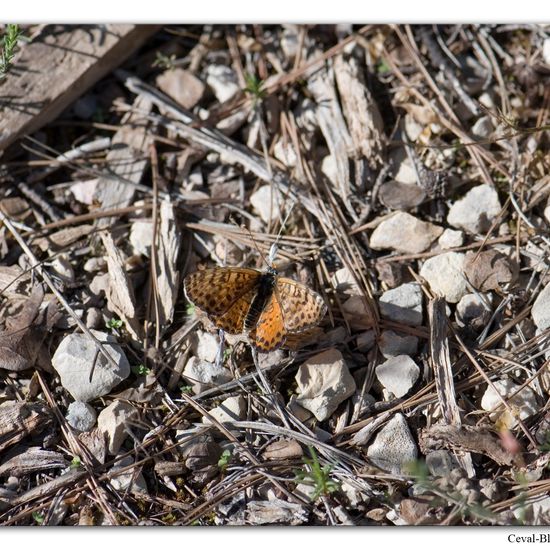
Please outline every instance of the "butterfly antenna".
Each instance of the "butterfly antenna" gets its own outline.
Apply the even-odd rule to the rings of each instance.
[[[286,215],[282,223],[279,231],[275,241],[271,246],[267,261],[268,261],[268,265],[273,266],[273,263],[277,255],[278,251],[278,243],[280,239],[282,233],[296,203],[294,200],[290,206]]]

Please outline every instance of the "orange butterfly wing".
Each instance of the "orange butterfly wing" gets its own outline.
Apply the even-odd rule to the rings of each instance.
[[[274,293],[273,293],[260,315],[255,328],[250,331],[249,338],[252,344],[261,352],[267,352],[275,350],[283,344],[286,338],[286,333],[281,306]]]
[[[255,294],[261,274],[258,270],[248,268],[218,267],[195,272],[187,276],[184,281],[184,290],[189,301],[202,310],[206,312],[211,321],[219,327],[233,334],[242,332],[244,320],[252,299]]]

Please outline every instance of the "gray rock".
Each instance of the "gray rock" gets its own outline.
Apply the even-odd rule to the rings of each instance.
[[[105,321],[104,323],[103,315],[100,309],[95,307],[90,307],[86,313],[86,324],[87,328],[92,329],[98,329],[105,326]]]
[[[223,65],[217,65],[209,64],[207,67],[207,71],[206,82],[212,89],[216,97],[220,103],[230,100],[240,89],[235,71],[230,67]]]
[[[260,217],[265,223],[270,223],[270,221],[279,219],[280,213],[279,203],[281,199],[279,192],[270,185],[263,185],[252,194],[250,198],[250,202],[253,207]]]
[[[375,340],[375,335],[374,330],[370,330],[360,333],[356,338],[356,344],[357,350],[361,352],[365,352],[369,350],[374,346]]]
[[[300,366],[296,378],[298,389],[297,403],[314,414],[319,421],[325,420],[331,416],[338,406],[355,392],[356,386],[342,355],[337,349],[330,349],[312,357]]]
[[[391,249],[403,253],[409,253],[413,254],[422,252],[428,249],[433,242],[442,234],[443,228],[430,223],[421,221],[410,214],[403,212],[399,212],[380,223],[373,232],[370,238],[370,247],[376,250]]]
[[[407,465],[411,462],[416,460],[418,455],[418,450],[405,418],[401,413],[397,413],[380,431],[376,436],[375,441],[367,448],[367,455],[371,462],[380,468],[395,474],[399,474],[406,473]]]
[[[183,372],[183,377],[187,379],[191,384],[194,393],[197,394],[230,381],[232,377],[228,369],[206,361],[201,360],[196,357],[192,357],[187,363]]]
[[[427,468],[432,476],[439,477],[444,477],[449,475],[452,470],[460,466],[459,464],[452,454],[445,450],[437,450],[432,452],[427,453],[425,459]]]
[[[413,359],[407,355],[401,355],[391,358],[375,368],[376,376],[386,390],[398,398],[402,397],[410,391],[418,379],[420,373],[420,369]]]
[[[443,250],[462,246],[464,242],[464,233],[459,230],[454,230],[446,228],[438,240],[439,245]]]
[[[447,252],[428,259],[425,261],[420,271],[420,275],[427,280],[433,292],[444,297],[448,302],[455,303],[459,301],[469,290],[463,271],[464,258],[465,254],[454,252]]]
[[[86,403],[79,401],[75,401],[69,405],[65,418],[71,427],[80,432],[85,432],[92,429],[96,421],[96,413],[93,407],[92,407]]]
[[[97,353],[97,348],[94,342],[84,334],[74,333],[67,336],[60,343],[52,359],[52,364],[60,377],[62,386],[69,392],[76,401],[88,402],[96,398],[107,394],[130,374],[130,365],[123,351],[111,334],[92,330],[91,332],[100,340],[118,367],[113,367],[101,353]],[[90,381],[90,373],[95,364],[92,378]]]
[[[520,385],[513,382],[509,378],[493,381],[494,389],[490,386],[487,387],[481,401],[481,406],[483,410],[490,411],[499,406],[498,411],[492,412],[489,416],[494,423],[501,418],[506,418],[505,424],[509,428],[514,427],[517,423],[516,418],[510,417],[510,413],[505,409],[499,396],[505,399],[519,419],[523,420],[537,413],[539,409],[535,393],[530,387],[526,387],[511,397],[508,397],[518,391]]]
[[[456,320],[459,327],[470,327],[475,330],[479,330],[483,328],[491,318],[492,312],[491,307],[485,302],[490,302],[490,298],[486,297],[485,300],[478,294],[467,294],[461,298],[456,307]]]
[[[379,301],[380,312],[383,317],[390,320],[407,325],[418,326],[422,324],[422,306],[423,294],[420,285],[416,283],[407,283],[383,293]]]
[[[447,220],[450,225],[464,230],[469,233],[476,234],[486,232],[491,226],[502,209],[496,190],[488,184],[483,184],[473,188],[461,199],[456,201],[449,210]]]
[[[226,399],[218,406],[209,411],[209,415],[214,419],[221,423],[230,422],[240,420],[244,417],[246,409],[246,403],[243,397],[239,395],[239,396],[230,397]],[[206,416],[202,419],[205,424],[211,424],[212,420]]]
[[[165,93],[175,100],[185,109],[192,109],[200,100],[205,90],[205,84],[191,72],[176,66],[160,74],[156,79],[157,86]]]
[[[491,119],[489,116],[483,116],[477,120],[474,124],[471,129],[472,134],[475,136],[483,139],[488,138],[491,136],[495,129]]]
[[[387,330],[382,333],[379,339],[379,345],[380,351],[385,358],[395,357],[401,355],[413,355],[416,353],[418,345],[418,338],[411,335],[406,335],[402,336],[391,330]]]
[[[140,219],[133,222],[131,226],[129,239],[134,253],[136,254],[140,254],[146,257],[150,257],[152,241],[153,239],[153,225],[151,220],[142,220]]]
[[[110,481],[114,488],[120,492],[124,492],[128,491],[137,496],[144,495],[148,495],[148,491],[146,482],[142,472],[142,467],[140,466],[136,468],[127,468],[134,463],[134,459],[128,455],[116,461],[112,468],[109,471],[110,476]],[[117,473],[122,470],[124,470],[120,473]]]
[[[135,425],[138,415],[138,411],[133,405],[119,400],[115,400],[107,407],[101,411],[98,417],[98,430],[103,433],[106,439],[108,452],[112,455],[116,455],[129,432],[135,432]]]
[[[550,327],[550,282],[544,288],[537,297],[532,307],[531,314],[536,327],[542,330]]]
[[[194,333],[191,343],[191,352],[200,359],[211,363],[215,362],[218,352],[220,344],[217,335],[202,331]]]

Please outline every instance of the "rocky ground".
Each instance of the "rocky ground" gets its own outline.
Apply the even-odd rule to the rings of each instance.
[[[549,172],[550,28],[540,25],[355,25],[153,26],[109,25],[105,27],[25,26],[0,81],[0,519],[1,525],[458,525],[548,524],[549,520],[550,373]],[[182,292],[185,275],[214,265],[264,269],[273,242],[278,245],[277,269],[320,294],[329,311],[316,327],[288,338],[283,348],[256,354],[245,335],[223,334]]]

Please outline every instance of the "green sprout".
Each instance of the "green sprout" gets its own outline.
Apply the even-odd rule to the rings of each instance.
[[[264,82],[255,75],[251,74],[247,74],[245,77],[246,85],[244,91],[249,94],[254,98],[255,103],[260,101],[265,98],[267,92],[263,88]]]
[[[311,458],[303,458],[304,465],[309,469],[300,470],[295,473],[297,482],[312,486],[314,490],[310,497],[311,501],[315,501],[321,496],[326,496],[339,490],[341,485],[329,476],[333,468],[330,464],[321,466],[314,448],[308,447]]]
[[[157,67],[166,70],[175,68],[175,64],[176,58],[175,54],[168,56],[162,53],[157,51],[156,54],[156,58],[152,65],[153,67]]]
[[[130,368],[134,374],[138,376],[145,376],[149,374],[150,373],[150,369],[142,364],[138,364],[140,365],[134,365]]]
[[[109,319],[105,326],[111,330],[117,330],[121,328],[123,324],[122,320],[115,318],[111,318],[113,319]]]
[[[38,512],[32,512],[32,516],[34,520],[38,525],[42,525],[44,521],[45,518],[44,515]]]
[[[222,472],[226,470],[229,464],[231,457],[231,452],[227,449],[222,452],[222,453],[218,461],[218,466]]]
[[[182,394],[190,395],[193,393],[192,390],[192,386],[190,385],[181,385],[179,389]]]
[[[190,303],[188,303],[186,307],[186,315],[189,316],[193,316],[195,312],[195,308],[194,304]]]
[[[78,469],[82,464],[81,460],[79,456],[74,456],[70,464],[70,469]]]
[[[12,65],[13,58],[17,49],[17,43],[23,33],[17,24],[8,24],[6,27],[4,36],[0,40],[1,51],[0,54],[0,80],[5,78]]]

